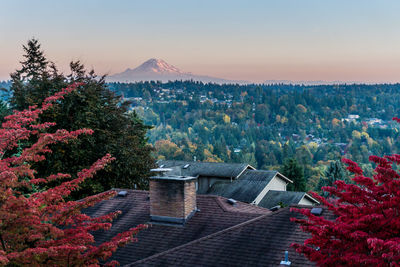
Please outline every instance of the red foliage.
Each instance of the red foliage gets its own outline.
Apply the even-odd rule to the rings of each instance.
[[[89,197],[81,201],[66,201],[65,199],[72,191],[76,190],[81,182],[92,177],[108,163],[115,159],[108,154],[93,164],[89,169],[85,169],[78,173],[76,178],[65,181],[58,186],[30,194],[23,194],[21,191],[59,179],[71,178],[69,174],[58,173],[44,178],[38,178],[34,169],[30,168],[32,163],[45,160],[45,153],[51,153],[49,145],[60,142],[67,143],[83,134],[93,134],[91,129],[82,129],[74,131],[58,130],[54,133],[48,133],[44,131],[55,123],[36,123],[39,115],[62,99],[64,95],[76,89],[81,84],[75,84],[66,88],[45,100],[40,108],[35,106],[23,111],[15,111],[13,115],[7,117],[0,130],[0,265],[59,266],[99,266],[99,261],[108,259],[117,248],[131,242],[136,241],[135,237],[138,231],[147,226],[140,225],[114,237],[111,241],[95,246],[93,237],[90,232],[102,229],[106,230],[111,227],[111,222],[120,212],[116,212],[97,218],[93,218],[81,213],[82,209],[93,205],[100,201],[114,196],[116,192],[109,192]],[[37,140],[32,146],[23,149],[19,156],[7,156],[11,150],[15,150],[23,140],[27,140],[35,136]],[[110,265],[117,265],[114,260]]]
[[[292,220],[300,223],[303,230],[311,234],[311,238],[307,239],[304,244],[292,244],[298,252],[305,254],[308,258],[321,266],[400,266],[400,175],[392,166],[400,163],[400,155],[393,155],[384,157],[370,156],[370,161],[376,164],[375,173],[372,178],[364,176],[360,167],[354,162],[347,159],[342,160],[348,165],[347,169],[354,174],[353,181],[357,184],[346,184],[342,181],[336,181],[334,187],[326,187],[322,190],[329,192],[332,197],[328,199],[312,193],[320,202],[336,216],[336,220],[328,220],[320,216],[315,216],[311,214],[309,209],[293,209],[309,217],[305,219],[298,219],[292,218]],[[398,118],[393,119],[400,122]]]

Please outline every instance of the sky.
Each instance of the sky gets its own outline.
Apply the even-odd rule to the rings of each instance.
[[[139,65],[150,58],[160,58],[184,71],[228,79],[261,82],[267,80],[373,82],[371,83],[400,82],[400,0],[244,0],[240,1],[230,0],[149,0],[143,1],[125,0],[0,0],[0,80],[9,79],[9,74],[19,67],[23,53],[22,46],[32,37],[39,39],[47,58],[56,63],[63,72],[68,73],[68,65],[71,60],[81,60],[89,69],[93,68],[99,74],[114,74]]]

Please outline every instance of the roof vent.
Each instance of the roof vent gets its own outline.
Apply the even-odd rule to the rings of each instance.
[[[279,205],[272,207],[268,210],[272,211],[276,211],[280,209],[282,207]]]
[[[291,263],[288,258],[288,251],[285,251],[285,259],[279,263],[281,264],[279,265],[283,265],[290,266],[291,264]]]
[[[237,201],[231,198],[226,200],[228,201],[227,202],[232,205],[235,206],[237,203]]]
[[[126,191],[119,191],[117,195],[119,197],[125,197],[126,196],[128,192]]]
[[[323,209],[321,208],[312,208],[311,210],[311,214],[318,216],[319,216],[323,213]]]
[[[186,164],[181,168],[186,169],[190,166],[190,164]]]

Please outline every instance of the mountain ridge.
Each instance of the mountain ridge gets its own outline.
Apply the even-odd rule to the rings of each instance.
[[[231,80],[215,77],[204,75],[198,75],[188,72],[183,71],[161,59],[151,58],[143,63],[137,67],[132,69],[128,67],[125,71],[108,76],[106,79],[107,82],[129,82],[150,81],[152,80],[165,82],[177,80],[192,80],[196,81],[217,83],[221,84],[226,83],[234,83],[245,84],[251,82],[245,81],[241,81]]]

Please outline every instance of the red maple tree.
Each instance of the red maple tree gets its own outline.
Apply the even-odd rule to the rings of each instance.
[[[107,192],[87,198],[81,201],[66,201],[66,197],[74,190],[76,190],[81,182],[92,177],[108,163],[115,159],[108,154],[96,162],[89,168],[78,173],[76,178],[72,179],[71,175],[63,173],[54,174],[47,177],[36,177],[36,171],[31,167],[33,163],[45,160],[45,153],[51,153],[50,145],[59,142],[67,143],[83,134],[93,134],[91,129],[82,129],[74,131],[60,130],[50,133],[45,130],[56,124],[49,122],[37,123],[39,115],[50,108],[81,84],[73,84],[45,100],[40,108],[35,106],[23,111],[15,111],[13,115],[7,117],[0,130],[0,265],[59,266],[98,266],[100,261],[106,261],[117,248],[135,240],[136,233],[147,226],[140,225],[116,236],[110,241],[96,246],[91,232],[102,229],[106,230],[111,227],[111,222],[120,212],[116,212],[96,218],[91,218],[80,211],[100,201],[114,196],[116,192]],[[32,190],[32,188],[42,188],[51,181],[68,178],[59,185],[48,189]],[[32,145],[21,149],[21,144],[33,139],[38,140]],[[117,262],[112,261],[107,264],[116,266]],[[21,152],[12,155],[19,147]]]
[[[380,157],[370,155],[369,160],[376,164],[375,172],[372,178],[364,176],[361,168],[354,162],[348,159],[342,161],[348,165],[347,169],[354,174],[353,181],[357,184],[347,184],[340,180],[335,182],[335,186],[329,187],[322,187],[324,191],[329,192],[331,196],[327,198],[312,193],[324,206],[332,212],[336,219],[330,220],[311,214],[310,209],[293,209],[305,215],[308,219],[298,219],[292,218],[292,220],[300,223],[303,230],[311,234],[311,238],[307,239],[304,244],[292,244],[298,252],[303,253],[307,258],[321,266],[400,266],[400,175],[396,168],[400,163],[400,155],[395,155]],[[399,123],[399,118],[393,118]]]

